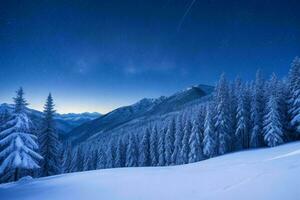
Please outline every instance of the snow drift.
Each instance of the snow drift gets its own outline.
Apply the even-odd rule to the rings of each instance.
[[[30,180],[22,181],[0,185],[0,198],[7,200],[63,200],[70,199],[74,200],[89,199],[118,200],[153,200],[162,199],[183,200],[226,199],[230,200],[235,199],[252,200],[267,199],[290,200],[299,199],[300,195],[299,184],[300,186],[300,141],[272,148],[253,150],[229,154],[211,159],[192,164],[170,167],[123,168],[121,169],[110,169],[68,174]]]

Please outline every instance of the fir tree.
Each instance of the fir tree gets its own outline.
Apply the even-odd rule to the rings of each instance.
[[[139,166],[150,166],[151,162],[150,157],[150,132],[149,128],[146,128],[145,132],[142,138],[140,145],[139,162]]]
[[[189,154],[189,163],[191,163],[199,161],[203,159],[203,155],[202,142],[203,138],[200,136],[202,135],[200,131],[200,124],[198,119],[194,119],[193,121],[191,133],[189,140],[190,151]]]
[[[160,130],[159,134],[158,147],[158,156],[159,154],[158,161],[158,166],[165,166],[165,132],[166,132],[164,128],[162,127]]]
[[[247,97],[246,90],[242,84],[240,83],[238,83],[237,88],[237,93],[240,95],[237,95],[237,110],[236,114],[237,126],[235,132],[235,149],[238,150],[245,148],[247,142],[246,141],[248,138],[249,122],[248,115],[249,111],[247,108]]]
[[[190,150],[189,141],[190,136],[192,127],[190,120],[187,120],[185,123],[184,129],[183,131],[184,133],[182,141],[182,147],[180,155],[181,153],[181,163],[183,164],[187,164],[189,161],[189,154]]]
[[[124,146],[121,138],[119,138],[118,141],[116,149],[116,155],[114,167],[118,168],[126,166],[125,165],[125,156],[126,156],[124,152],[125,152]]]
[[[68,143],[64,145],[63,161],[63,162],[62,166],[63,170],[62,169],[63,173],[67,173],[71,172],[72,164],[72,150],[71,145],[72,144]]]
[[[254,148],[261,147],[263,144],[263,126],[262,121],[263,123],[264,107],[265,100],[264,95],[264,81],[262,77],[261,70],[257,71],[256,78],[252,93],[251,112],[251,120],[252,126],[250,136],[250,147]]]
[[[291,129],[294,134],[293,134],[296,138],[300,138],[300,57],[296,57],[293,61],[289,73],[289,78],[288,76],[289,84],[290,97],[289,100],[289,109],[290,123]]]
[[[170,165],[174,163],[174,161],[172,159],[172,155],[174,151],[174,142],[175,138],[174,137],[176,129],[175,128],[175,120],[176,119],[172,118],[169,123],[168,128],[166,133],[165,144],[165,151],[166,165]]]
[[[230,127],[231,129],[230,113],[228,84],[225,78],[225,74],[222,74],[218,84],[216,88],[215,94],[216,108],[215,125],[215,129],[218,140],[217,139],[218,153],[220,155],[224,154],[228,152],[232,149],[232,141],[231,132]]]
[[[183,116],[178,116],[176,119],[176,128],[174,146],[174,150],[172,156],[172,158],[173,164],[177,165],[181,163],[181,158],[180,154],[182,147],[183,132],[182,117]]]
[[[158,147],[157,149],[158,141],[158,133],[157,126],[153,126],[152,131],[150,137],[150,154],[151,162],[151,166],[157,166],[158,162]]]
[[[126,167],[137,167],[138,165],[138,155],[137,146],[135,138],[132,134],[129,134],[128,142],[126,150]]]
[[[50,93],[47,99],[46,103],[44,107],[44,112],[43,125],[41,133],[39,134],[39,138],[41,154],[44,158],[41,164],[42,176],[49,176],[57,174],[59,174],[61,169],[60,162],[59,158],[60,146],[54,120],[55,113],[53,99]]]
[[[38,162],[43,158],[36,151],[38,150],[38,146],[36,142],[37,138],[31,131],[32,123],[26,113],[25,109],[27,104],[24,98],[24,93],[21,87],[16,93],[16,97],[14,98],[15,108],[11,118],[4,126],[4,130],[0,134],[0,144],[3,148],[0,154],[0,158],[3,160],[0,166],[0,175],[4,172],[8,173],[12,175],[14,180],[18,180],[20,170],[33,170],[39,168]]]
[[[217,139],[215,135],[213,120],[212,111],[212,107],[213,106],[209,105],[207,107],[205,119],[204,130],[203,148],[203,152],[206,157],[210,158],[215,156],[217,151],[216,149],[217,141],[216,141]]]
[[[267,146],[273,147],[283,143],[284,142],[283,138],[284,134],[283,133],[281,111],[280,113],[279,94],[280,94],[278,90],[278,81],[274,73],[271,79],[268,83],[269,98],[267,103],[266,112],[264,118],[263,128],[264,134],[264,141]]]
[[[101,148],[97,150],[97,164],[96,169],[105,169],[107,166],[107,156],[105,152],[102,148]]]

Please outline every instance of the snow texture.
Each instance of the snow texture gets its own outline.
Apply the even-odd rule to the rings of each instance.
[[[275,200],[291,200],[298,199],[300,195],[299,184],[300,186],[300,142],[294,142],[277,147],[264,149],[243,151],[245,152],[234,153],[191,164],[179,166],[165,167],[128,168],[116,169],[110,169],[68,174],[61,175],[0,185],[0,195],[1,199],[10,200],[36,200],[40,199],[47,200],[62,200],[69,199],[76,200],[87,199],[124,200],[153,200],[162,199],[185,200],[213,199],[232,200],[238,199],[249,200],[255,199],[260,200],[270,199]]]

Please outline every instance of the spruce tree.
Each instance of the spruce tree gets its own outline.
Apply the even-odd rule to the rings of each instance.
[[[248,137],[249,123],[248,114],[249,110],[247,108],[247,96],[246,88],[240,82],[237,87],[237,91],[238,95],[237,96],[237,109],[236,116],[237,124],[235,132],[235,149],[238,150],[245,148],[246,144],[245,144]]]
[[[146,129],[143,136],[140,144],[139,161],[139,166],[150,166],[151,162],[150,157],[150,132],[149,128],[146,128]]]
[[[28,104],[24,98],[24,93],[22,88],[16,91],[16,96],[14,99],[15,106],[14,111],[11,117],[8,122],[4,126],[4,130],[1,131],[0,136],[0,144],[3,148],[0,154],[0,157],[2,160],[0,167],[0,174],[6,173],[6,175],[10,174],[16,182],[20,177],[20,170],[33,170],[39,168],[38,161],[42,160],[42,156],[37,153],[38,145],[36,141],[37,137],[32,134],[32,123],[27,114],[25,109]]]
[[[166,131],[165,131],[164,127],[161,127],[160,131],[159,132],[158,149],[158,156],[159,154],[158,161],[158,166],[165,166],[165,135]]]
[[[263,122],[264,109],[265,105],[264,88],[264,81],[260,70],[258,70],[256,75],[256,79],[252,91],[251,114],[251,122],[252,124],[250,136],[250,147],[253,148],[261,147],[263,144],[263,126],[262,122]]]
[[[218,140],[217,147],[218,145],[218,154],[221,155],[226,153],[232,150],[232,137],[230,127],[231,129],[231,123],[230,118],[231,116],[229,102],[229,95],[228,84],[224,74],[222,74],[218,84],[215,91],[216,116],[215,117],[215,129]]]
[[[128,142],[126,150],[126,167],[137,167],[138,165],[138,153],[136,141],[134,136],[133,136],[131,132],[128,137]]]
[[[41,154],[44,158],[41,164],[42,176],[49,176],[59,174],[61,169],[59,157],[60,147],[60,143],[58,139],[58,135],[56,130],[54,118],[55,114],[53,99],[51,93],[47,96],[47,100],[44,107],[43,120],[43,124],[41,132],[39,135],[39,138]]]
[[[280,93],[278,90],[278,81],[274,73],[271,79],[268,83],[269,98],[267,103],[265,116],[264,117],[263,129],[264,133],[264,141],[267,146],[273,147],[282,144],[284,141],[283,137],[284,137],[282,124],[282,120],[279,99],[280,101]]]
[[[157,166],[158,162],[158,147],[157,149],[158,143],[158,132],[156,124],[155,126],[153,126],[150,137],[150,152],[151,166]]]
[[[165,151],[166,165],[170,165],[174,163],[174,161],[172,159],[172,155],[174,151],[174,142],[175,138],[174,137],[176,129],[175,128],[175,119],[173,118],[169,121],[168,128],[166,133],[165,144]]]
[[[205,119],[204,130],[203,148],[203,152],[205,156],[209,158],[214,157],[217,153],[217,137],[216,137],[214,129],[213,116],[212,106],[209,104],[207,107]]]
[[[180,154],[182,147],[182,141],[184,133],[183,133],[182,116],[183,115],[178,115],[176,119],[176,123],[174,147],[174,152],[173,150],[172,158],[173,164],[177,165],[181,163],[181,158]]]
[[[189,156],[189,163],[197,162],[198,161],[203,160],[203,151],[202,144],[203,138],[201,137],[202,133],[200,131],[200,126],[199,119],[197,118],[193,120],[191,134],[189,140],[189,145],[190,149]]]
[[[188,119],[185,123],[183,131],[184,135],[183,134],[182,144],[182,148],[180,153],[181,159],[181,164],[187,164],[189,161],[189,153],[190,151],[189,140],[192,128],[192,126],[190,120]]]
[[[107,168],[107,156],[104,150],[103,151],[103,147],[100,147],[97,151],[97,164],[96,169],[103,169]]]
[[[288,78],[290,95],[289,102],[289,114],[291,131],[292,131],[295,138],[299,139],[300,137],[300,57],[296,57],[293,61],[289,72],[289,76]]]

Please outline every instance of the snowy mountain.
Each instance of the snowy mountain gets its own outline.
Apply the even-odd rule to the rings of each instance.
[[[85,123],[77,127],[71,131],[68,135],[68,139],[74,142],[83,142],[90,138],[97,138],[99,136],[108,135],[104,133],[111,132],[116,132],[117,130],[124,129],[124,127],[135,127],[140,125],[146,124],[146,122],[160,118],[187,108],[187,107],[209,99],[212,92],[214,88],[212,86],[202,85],[197,85],[176,93],[168,97],[163,96],[159,98],[155,99],[149,99],[145,98],[136,103],[132,105],[119,108],[113,111],[94,120]]]
[[[294,142],[277,147],[245,151],[226,155],[195,163],[181,166],[165,167],[126,168],[99,170],[77,173],[73,173],[36,179],[24,178],[15,183],[4,184],[0,185],[0,198],[7,200],[27,200],[40,199],[47,200],[58,199],[56,200],[71,199],[75,200],[88,199],[123,200],[151,200],[162,199],[185,200],[197,200],[201,199],[210,200],[220,199],[227,200],[236,200],[240,199],[247,200],[263,200],[268,199],[277,200],[294,200],[299,199],[300,193],[298,187],[300,184],[300,142]]]
[[[55,117],[56,125],[59,131],[59,133],[64,134],[68,133],[70,131],[74,128],[84,123],[95,119],[101,116],[101,114],[94,112],[95,113],[91,113],[85,112],[87,113],[81,113],[77,114],[73,113],[65,114],[59,114],[57,113]],[[26,108],[27,109],[26,111],[32,119],[36,124],[40,124],[41,120],[43,116],[43,113],[34,109]],[[0,105],[0,115],[6,111],[8,111],[8,114],[12,112],[14,108],[13,105],[12,105],[4,103]]]

